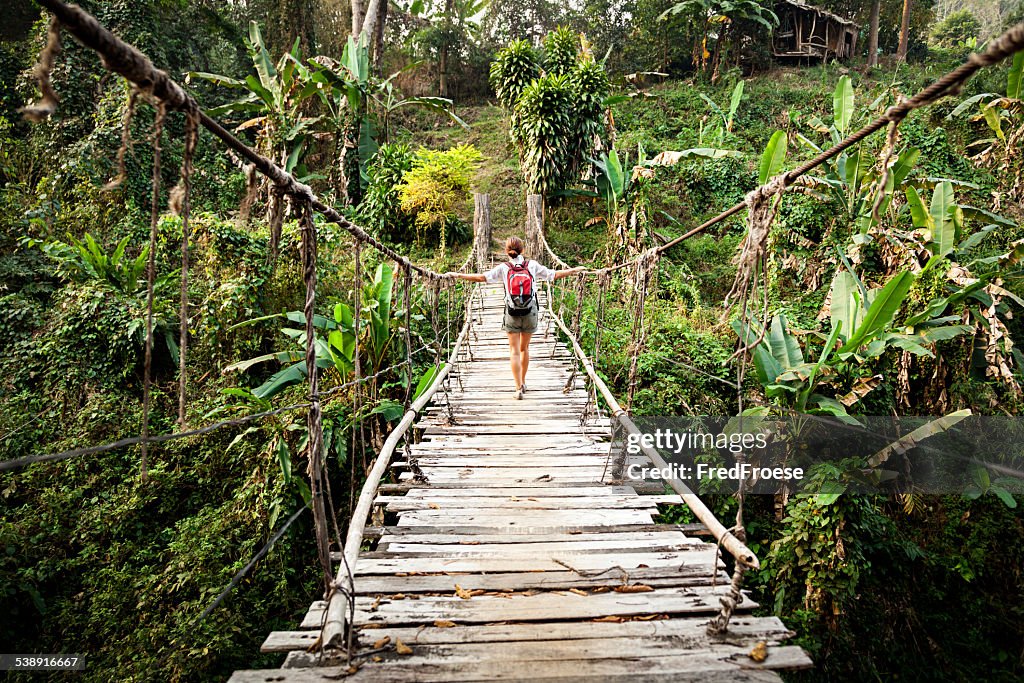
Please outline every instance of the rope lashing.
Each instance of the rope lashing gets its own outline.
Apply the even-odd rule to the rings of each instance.
[[[61,51],[61,21],[54,15],[48,24],[47,37],[47,43],[40,55],[39,60],[33,70],[33,75],[37,82],[42,97],[37,103],[24,107],[19,111],[29,120],[37,123],[46,119],[55,112],[59,103],[59,99],[52,85],[51,78],[56,59]]]
[[[118,170],[118,175],[104,186],[104,190],[112,190],[120,186],[127,177],[126,162],[126,155],[131,145],[131,138],[130,131],[140,91],[133,85],[130,90],[122,120],[121,144],[116,154],[116,163]]]
[[[634,310],[630,349],[631,356],[628,377],[628,386],[626,404],[626,411],[631,410],[636,390],[638,379],[639,358],[645,347],[647,332],[645,324],[645,305],[652,278],[657,269],[660,258],[660,252],[655,248],[649,248],[643,252],[637,260],[634,275]]]
[[[744,599],[741,589],[743,577],[747,569],[746,564],[737,558],[735,563],[728,593],[719,599],[721,607],[719,614],[710,620],[707,626],[707,634],[712,635],[720,635],[725,633],[736,607],[742,603]],[[745,544],[747,539],[743,518],[746,479],[741,477],[736,495],[738,504],[735,525],[728,531]],[[745,460],[744,454],[737,454],[736,463],[742,465]],[[717,578],[717,566],[713,575]]]
[[[153,166],[151,196],[151,214],[147,269],[147,285],[143,392],[143,407],[140,464],[140,474],[143,482],[148,481],[148,460],[149,416],[151,405],[152,359],[153,345],[153,312],[155,293],[155,256],[157,241],[161,179],[161,138],[166,112],[165,106],[159,101],[152,132],[153,148]]]
[[[317,363],[315,315],[317,246],[316,227],[311,203],[307,202],[302,208],[301,223],[301,252],[303,275],[306,288],[304,307],[306,345],[305,362],[309,392],[309,408],[307,412],[307,445],[308,475],[310,482],[314,527],[320,565],[322,569],[326,596],[333,582],[322,477],[322,461],[324,446]]]
[[[283,191],[279,186],[275,186],[271,189],[270,196],[269,218],[268,220],[270,233],[269,252],[268,256],[272,271],[276,266],[279,253],[280,242],[285,210],[285,204]]]
[[[737,273],[731,289],[726,298],[726,305],[737,294],[746,290],[751,281],[752,274],[759,264],[763,263],[771,225],[777,213],[779,205],[778,197],[785,188],[785,176],[780,175],[771,179],[767,184],[759,186],[746,195],[744,202],[748,209],[747,223],[748,230],[737,259]]]
[[[353,365],[354,376],[356,380],[361,379],[361,358],[360,335],[362,301],[362,265],[361,242],[354,240],[353,331],[354,336]],[[362,386],[358,384],[355,393],[352,411],[353,415],[358,422],[358,428],[352,430],[352,458],[356,456],[357,448],[360,457],[361,471],[365,472],[366,466],[362,409]],[[356,481],[355,474],[355,467],[350,467],[350,499],[349,510],[354,506]]]
[[[170,193],[169,205],[172,212],[180,216],[182,233],[181,252],[180,316],[179,333],[179,389],[178,422],[180,427],[184,428],[186,424],[187,388],[187,369],[186,365],[188,346],[188,293],[191,193],[194,155],[198,140],[198,131],[199,125],[198,110],[191,110],[186,113],[185,141],[179,183]]]
[[[580,330],[582,317],[584,296],[586,281],[583,275],[580,274],[576,276],[573,289],[574,299],[574,308],[572,317],[570,323],[570,329],[576,338],[580,338]],[[570,393],[574,387],[578,369],[577,365],[574,363],[571,368],[571,373],[563,388],[563,393],[566,394]]]

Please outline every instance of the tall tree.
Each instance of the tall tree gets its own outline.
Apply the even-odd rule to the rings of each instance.
[[[903,62],[906,60],[909,41],[909,30],[912,2],[912,0],[904,0],[903,7],[903,11],[901,23],[899,44],[896,56],[898,61]]]
[[[362,0],[351,0],[352,23],[351,28],[351,32],[354,37],[358,37],[360,35],[363,23],[364,11]]]
[[[878,46],[879,20],[881,4],[881,0],[873,0],[871,11],[869,27],[868,53],[867,64],[868,67],[875,67],[878,63]]]
[[[443,35],[439,53],[439,95],[442,97],[448,97],[448,59],[451,39],[454,33],[452,24],[454,9],[454,0],[445,0],[445,5],[444,14],[442,19],[443,25],[442,31]]]
[[[378,10],[376,28],[373,37],[372,59],[373,71],[379,76],[383,76],[384,37],[387,15],[390,2],[380,2]]]

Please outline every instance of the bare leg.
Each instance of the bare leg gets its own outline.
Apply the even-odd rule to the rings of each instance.
[[[521,369],[519,378],[519,386],[525,385],[525,379],[528,369],[530,360],[529,349],[529,345],[532,337],[532,333],[522,333],[519,335],[520,357],[520,365]]]
[[[520,339],[521,334],[516,332],[508,332],[508,337],[510,349],[510,364],[516,390],[518,390],[522,384],[523,380],[523,372],[521,363],[520,344]]]

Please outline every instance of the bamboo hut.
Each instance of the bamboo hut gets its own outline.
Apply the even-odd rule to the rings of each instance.
[[[844,60],[852,56],[856,48],[859,26],[852,21],[799,0],[781,0],[775,4],[775,12],[779,18],[779,25],[774,33],[772,41],[772,53],[777,58],[808,58],[826,60],[830,58]]]

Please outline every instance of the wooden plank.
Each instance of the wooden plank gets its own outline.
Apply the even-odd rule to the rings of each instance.
[[[524,572],[511,572],[480,574],[453,573],[449,574],[385,575],[360,576],[355,583],[355,590],[358,595],[437,593],[454,593],[456,584],[467,590],[507,591],[589,589],[599,587],[613,588],[628,583],[641,583],[655,587],[708,586],[713,580],[723,585],[729,583],[729,577],[723,570],[713,577],[711,567],[685,566],[681,567],[651,567],[631,569],[626,572],[615,570],[595,576],[590,576],[568,571]]]
[[[477,485],[495,484],[551,486],[560,486],[573,483],[584,484],[593,484],[600,483],[603,470],[596,468],[590,468],[582,472],[575,472],[570,468],[562,468],[566,472],[546,472],[541,475],[534,472],[528,472],[524,474],[522,470],[516,470],[514,474],[510,472],[497,472],[493,469],[486,473],[471,471],[460,471],[456,474],[447,473],[438,467],[428,475],[431,483],[465,483],[471,481]],[[399,481],[411,481],[415,476],[410,472],[402,472],[399,476]]]
[[[411,628],[405,627],[367,629],[360,631],[360,640],[378,640],[386,636],[411,644],[429,645],[440,644],[513,642],[621,637],[643,639],[655,637],[663,638],[670,637],[680,638],[699,647],[706,647],[718,643],[726,643],[739,646],[763,640],[770,644],[781,642],[796,634],[786,628],[779,618],[774,616],[757,617],[746,615],[739,615],[731,621],[726,635],[712,637],[707,634],[707,619],[703,617],[642,621],[626,621],[619,623],[587,621],[473,625],[462,625],[446,628],[432,626]]]
[[[546,651],[537,654],[548,659],[509,660],[501,659],[469,659],[477,648],[470,645],[446,647],[448,652],[463,650],[466,658],[446,662],[435,658],[391,658],[380,663],[368,662],[350,676],[345,666],[253,672],[236,672],[229,680],[233,683],[277,681],[296,683],[335,681],[340,679],[357,682],[386,680],[393,683],[417,682],[426,680],[455,682],[493,680],[506,681],[572,681],[576,683],[589,680],[612,681],[699,681],[706,683],[782,681],[769,667],[784,669],[807,668],[811,662],[796,646],[771,647],[768,659],[761,663],[754,662],[739,648],[723,646],[720,651],[703,651],[674,654],[652,651],[646,656],[619,655],[606,658],[576,658],[574,651],[566,644],[551,649],[561,655],[557,659]],[[605,651],[599,645],[594,650]]]
[[[706,546],[704,542],[697,539],[689,539],[681,535],[680,539],[672,541],[660,539],[638,539],[563,541],[512,544],[496,543],[481,543],[477,545],[470,545],[463,543],[412,543],[396,542],[388,544],[382,551],[392,554],[410,553],[473,556],[499,556],[506,557],[525,554],[529,555],[568,552],[622,551],[635,550],[666,552],[684,550],[683,546]]]
[[[522,665],[502,663],[503,671],[495,671],[492,666],[488,672],[469,671],[464,667],[446,668],[441,665],[418,666],[415,670],[387,672],[389,683],[419,683],[423,681],[466,681],[497,680],[544,681],[548,683],[581,683],[598,679],[602,683],[634,683],[638,680],[653,683],[780,683],[782,679],[776,673],[767,670],[731,669],[697,672],[657,671],[643,670],[626,660],[620,669],[583,674],[589,668],[583,665],[574,669],[579,675],[568,674],[564,676],[525,669]],[[380,670],[367,668],[365,675],[362,670],[350,675],[346,667],[336,667],[285,670],[275,669],[234,672],[228,683],[336,683],[340,681],[379,681]]]
[[[531,664],[539,670],[555,672],[565,660],[593,662],[656,659],[679,656],[680,636],[634,638],[636,637],[609,637],[504,642],[499,648],[489,643],[422,644],[418,643],[405,643],[413,652],[405,658],[390,652],[378,666],[369,666],[367,670],[377,669],[384,680],[388,680],[390,672],[400,668],[415,667],[429,662],[447,665],[462,664],[472,668],[479,665],[493,665],[501,662]],[[752,668],[799,668],[809,662],[800,648],[782,645],[766,646],[767,658],[760,665],[748,657],[750,647],[721,643],[710,643],[698,648],[695,643],[684,650],[695,660],[685,664],[690,672],[737,667],[737,661]]]
[[[393,526],[383,527],[380,533],[374,534],[378,537],[403,538],[416,537],[428,534],[440,534],[480,538],[484,535],[501,533],[505,543],[528,542],[542,534],[566,534],[571,535],[593,533],[632,533],[681,531],[686,534],[707,534],[706,528],[698,524],[662,524],[646,523],[644,524],[609,525],[575,525],[532,527],[512,527],[498,531],[491,527],[464,525],[444,525],[413,527]]]
[[[627,487],[632,489],[639,494],[662,494],[668,489],[663,482],[653,485],[648,482],[631,480],[628,484],[618,485],[614,484],[572,483],[550,486],[543,485],[537,486],[525,486],[521,485],[508,487],[492,486],[475,487],[481,491],[499,491],[503,488],[514,489],[528,489],[535,492],[529,495],[544,495],[544,491],[552,491],[614,487]],[[435,483],[416,483],[382,484],[379,488],[380,493],[400,493],[420,490],[425,491],[450,491],[456,493],[467,488],[466,484],[437,482]]]
[[[399,523],[408,526],[435,526],[439,523],[447,523],[498,527],[525,526],[549,526],[566,525],[584,518],[592,524],[613,524],[648,523],[652,522],[652,513],[644,510],[603,510],[563,509],[555,511],[535,510],[519,511],[513,516],[491,509],[491,511],[455,510],[420,510],[401,513]]]
[[[389,549],[396,544],[411,545],[447,544],[475,546],[483,544],[515,545],[538,548],[547,548],[549,543],[600,541],[625,545],[634,544],[652,544],[703,543],[704,541],[688,536],[682,532],[676,530],[618,533],[606,533],[594,532],[577,534],[561,533],[535,534],[526,535],[501,533],[493,531],[476,535],[456,534],[386,535],[378,541],[378,549]]]
[[[742,646],[764,641],[770,645],[782,642],[793,635],[776,616],[752,617],[746,615],[732,619],[727,633],[713,638],[707,635],[705,618],[612,622],[555,622],[487,625],[459,625],[455,627],[403,627],[367,629],[360,631],[359,640],[373,642],[389,637],[393,643],[398,639],[410,644],[428,645],[437,644],[523,642],[542,640],[566,640],[609,637],[649,638],[654,637],[678,637],[702,647],[719,642]],[[261,652],[283,652],[306,649],[316,642],[320,632],[313,630],[301,631],[273,631],[261,646]]]
[[[317,630],[307,630],[305,631],[272,631],[261,645],[260,651],[264,653],[277,652],[285,652],[295,650],[304,650],[316,644],[321,633]]]
[[[442,499],[424,500],[414,499],[406,500],[401,497],[380,496],[373,502],[385,505],[388,512],[399,512],[434,509],[443,510],[477,510],[490,509],[519,510],[602,509],[639,509],[656,510],[656,505],[665,503],[676,504],[676,501],[660,501],[661,496],[606,497],[596,498],[573,497],[567,498],[543,497],[468,497],[460,499]]]
[[[421,596],[417,599],[395,600],[386,598],[356,597],[356,624],[431,624],[436,620],[450,620],[456,623],[532,622],[553,620],[592,619],[614,616],[642,616],[660,614],[714,614],[720,609],[718,598],[728,592],[728,585],[715,587],[699,586],[680,588],[657,588],[651,592],[630,594],[614,592],[580,595],[568,592],[546,592],[530,595],[512,594],[507,597],[478,596],[465,600],[454,597]],[[320,601],[312,606],[303,621],[301,628],[319,628],[324,604]],[[756,608],[758,604],[747,598],[737,608],[740,612]]]
[[[712,545],[708,550],[686,549],[662,552],[645,552],[602,554],[557,553],[546,557],[512,555],[502,558],[446,556],[440,555],[420,557],[404,555],[395,557],[373,558],[360,557],[353,568],[353,574],[357,576],[417,572],[436,573],[445,572],[509,572],[574,570],[587,573],[621,567],[626,571],[643,566],[652,567],[674,567],[693,566],[704,569],[711,574],[716,566],[717,549]]]
[[[540,490],[526,487],[480,487],[476,488],[462,487],[457,489],[425,487],[409,489],[405,497],[410,498],[450,498],[496,496],[570,497],[571,496],[588,497],[608,495],[623,496],[636,494],[635,490],[628,486],[607,486],[601,485],[557,488]],[[402,492],[388,487],[393,485],[379,487],[381,494],[397,493]]]

